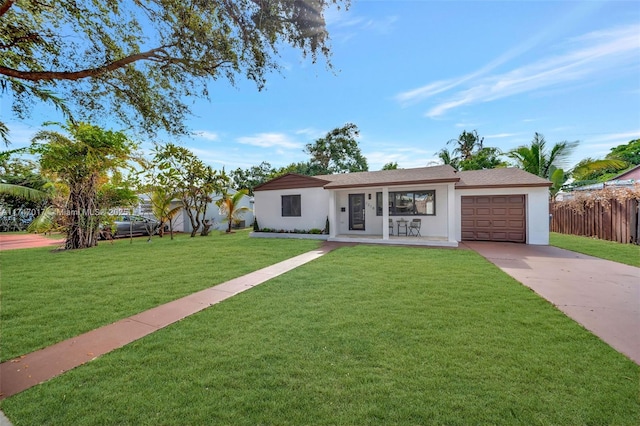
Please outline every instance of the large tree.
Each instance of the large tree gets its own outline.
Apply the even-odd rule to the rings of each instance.
[[[543,135],[536,132],[533,139],[529,145],[523,145],[509,151],[505,154],[515,161],[516,166],[538,176],[542,177],[546,179],[550,179],[555,170],[564,168],[569,157],[578,144],[578,141],[570,142],[566,141],[555,143],[549,151]]]
[[[34,151],[38,154],[41,170],[51,178],[65,185],[67,194],[62,205],[58,206],[67,238],[65,245],[66,249],[88,248],[96,245],[99,232],[99,226],[105,209],[121,205],[125,201],[133,201],[133,195],[119,173],[120,169],[128,167],[135,151],[136,145],[121,132],[106,131],[98,127],[83,123],[66,125],[67,134],[51,131],[40,131],[33,137]]]
[[[348,7],[348,0],[186,0],[182,1],[164,0],[0,0],[0,90],[12,93],[13,111],[19,119],[28,116],[33,100],[50,102],[59,107],[69,116],[87,120],[106,114],[153,133],[159,128],[175,133],[185,132],[183,118],[189,111],[187,97],[196,96],[208,97],[207,85],[211,80],[224,79],[232,83],[241,76],[254,81],[261,90],[269,72],[279,69],[279,51],[285,44],[296,48],[315,62],[320,55],[329,58],[330,50],[324,17],[325,10],[331,5]],[[0,123],[0,138],[6,138],[8,130],[6,124]]]
[[[501,167],[505,167],[506,163],[500,159],[501,152],[497,147],[484,147],[484,137],[480,137],[476,130],[469,132],[464,130],[457,139],[448,140],[447,145],[454,145],[452,151],[446,148],[441,149],[437,154],[441,161],[459,170],[474,170],[489,169]]]
[[[368,167],[367,160],[362,154],[357,142],[355,138],[359,136],[359,128],[354,124],[348,123],[343,126],[332,130],[325,135],[325,137],[318,139],[313,143],[307,144],[304,151],[311,156],[310,162],[311,172],[312,175],[367,171]]]

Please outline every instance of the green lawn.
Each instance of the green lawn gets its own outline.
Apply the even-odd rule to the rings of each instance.
[[[249,239],[247,230],[232,234],[214,233],[207,237],[180,235],[173,241],[167,236],[147,242],[147,238],[126,239],[99,243],[98,247],[86,250],[52,252],[52,247],[5,251],[0,252],[1,289],[0,330],[0,357],[3,361],[41,348],[212,286],[318,247],[318,241],[263,239]]]
[[[597,257],[622,263],[633,266],[640,267],[640,245],[628,244],[624,244],[587,237],[555,233],[550,233],[550,244],[557,247]]]
[[[472,251],[398,247],[358,246],[342,248],[43,384],[4,400],[1,407],[15,425],[52,424],[96,425],[109,424],[139,425],[264,424],[292,425],[439,424],[456,425],[479,424],[598,424],[637,425],[640,417],[639,382],[640,368]],[[260,245],[262,240],[238,240],[237,244]]]

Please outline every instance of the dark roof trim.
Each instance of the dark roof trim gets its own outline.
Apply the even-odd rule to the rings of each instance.
[[[283,189],[292,189],[303,188],[322,187],[330,182],[329,181],[309,176],[292,173],[288,173],[261,184],[255,187],[254,191],[276,190]]]

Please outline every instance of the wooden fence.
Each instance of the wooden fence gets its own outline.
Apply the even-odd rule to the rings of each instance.
[[[569,205],[558,203],[550,203],[551,223],[550,228],[552,232],[585,236],[623,243],[640,244],[639,239],[640,233],[639,200],[635,199],[620,201],[612,199],[607,203],[596,201],[589,205],[585,205],[583,211],[577,211]]]

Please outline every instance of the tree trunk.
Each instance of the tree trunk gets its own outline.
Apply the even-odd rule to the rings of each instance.
[[[65,244],[65,249],[77,249],[93,247],[97,245],[99,230],[99,207],[96,203],[96,185],[97,179],[95,176],[90,178],[89,182],[77,182],[71,186],[66,209],[63,213],[67,232],[67,238]]]
[[[212,225],[212,221],[208,220],[204,220],[203,223],[203,228],[200,235],[203,236],[208,236]]]

